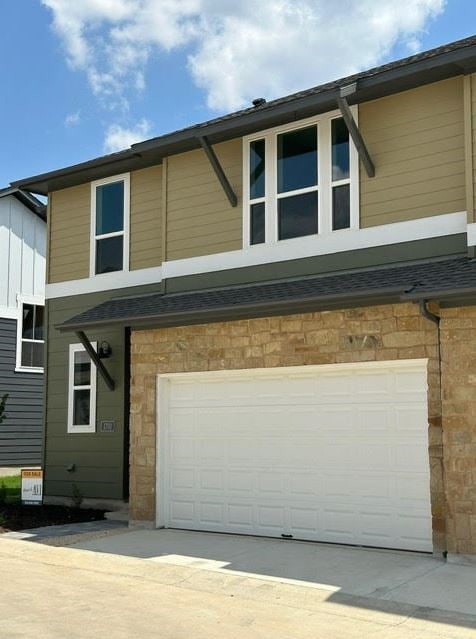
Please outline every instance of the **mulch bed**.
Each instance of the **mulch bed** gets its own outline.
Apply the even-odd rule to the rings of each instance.
[[[105,510],[83,509],[57,505],[27,506],[23,506],[20,504],[0,503],[0,533],[8,532],[53,525],[56,525],[103,520]]]

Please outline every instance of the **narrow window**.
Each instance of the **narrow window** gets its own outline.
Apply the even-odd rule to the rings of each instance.
[[[278,236],[280,240],[314,234],[318,233],[318,165],[317,126],[312,126],[281,134],[277,138],[277,160]]]
[[[346,124],[342,118],[338,118],[331,121],[332,133],[332,224],[333,230],[345,229],[350,227],[350,165],[349,142],[349,133]]]
[[[96,389],[96,368],[92,363],[89,356],[81,344],[71,344],[70,349],[69,372],[69,399],[68,422],[68,432],[78,432],[82,433],[95,432],[96,428],[95,423]]]
[[[265,181],[265,142],[263,139],[251,142],[249,151],[250,165],[250,181],[249,185],[250,197],[250,245],[265,243],[265,192],[266,188]]]
[[[24,303],[22,307],[21,337],[20,352],[20,368],[43,372],[44,362],[44,307],[39,305]]]
[[[124,270],[124,239],[125,195],[124,180],[118,181],[96,186],[95,191],[95,273],[100,274]]]

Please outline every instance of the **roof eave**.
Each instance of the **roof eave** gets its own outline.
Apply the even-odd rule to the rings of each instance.
[[[16,181],[11,185],[44,195],[50,191],[72,186],[113,174],[145,167],[160,163],[163,157],[199,148],[200,144],[198,136],[206,135],[212,144],[251,133],[283,123],[301,119],[307,116],[335,108],[340,87],[346,85],[343,79],[342,83],[329,89],[290,98],[284,102],[278,100],[239,114],[218,119],[136,144],[130,148],[110,156],[98,158],[73,166]],[[476,45],[468,45],[454,50],[441,53],[432,57],[384,70],[358,80],[356,92],[348,98],[350,103],[363,102],[476,70]]]
[[[363,291],[357,294],[353,292],[341,294],[297,299],[288,299],[271,302],[245,304],[215,308],[196,309],[177,313],[167,313],[104,319],[86,322],[66,322],[54,326],[61,333],[87,330],[115,325],[128,326],[134,328],[144,328],[153,327],[158,328],[214,322],[277,315],[293,314],[303,312],[331,310],[341,308],[387,303],[396,303],[400,300],[405,288],[401,286],[372,291]]]

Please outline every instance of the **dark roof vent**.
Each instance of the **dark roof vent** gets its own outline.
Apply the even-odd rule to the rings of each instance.
[[[252,103],[254,107],[258,107],[263,105],[266,104],[266,99],[264,98],[257,98],[252,100]]]

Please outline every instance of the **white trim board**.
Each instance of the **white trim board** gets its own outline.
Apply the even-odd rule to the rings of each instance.
[[[475,246],[476,244],[476,223],[469,223],[467,226],[467,242],[468,246]]]
[[[163,279],[248,267],[356,250],[465,233],[467,229],[467,213],[463,211],[361,229],[348,229],[330,232],[326,235],[311,236],[252,246],[244,249],[185,259],[164,262],[161,267],[156,267],[131,271],[120,271],[77,280],[46,285],[46,298],[51,299],[81,294],[120,289],[128,287],[158,283]],[[472,231],[476,237],[476,229]]]
[[[151,267],[153,268],[141,269],[127,272],[121,271],[94,276],[94,277],[55,283],[46,285],[46,299],[53,299],[75,295],[92,293],[111,290],[116,290],[131,287],[156,283],[160,283],[162,279],[162,267]]]
[[[189,275],[278,262],[387,245],[457,234],[466,232],[467,213],[465,211],[360,229],[348,229],[330,232],[326,235],[311,236],[280,241],[272,244],[255,245],[245,249],[162,263],[162,275],[164,279]]]

